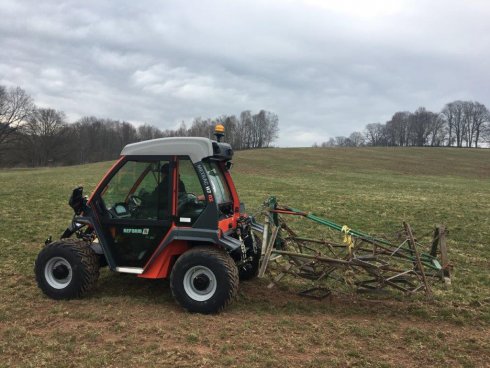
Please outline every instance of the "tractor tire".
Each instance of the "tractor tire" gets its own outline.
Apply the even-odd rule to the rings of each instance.
[[[179,257],[173,267],[170,277],[170,286],[174,297],[178,304],[188,311],[194,313],[201,313],[206,314],[217,313],[224,309],[236,296],[238,290],[239,280],[238,270],[232,258],[224,250],[209,246],[201,246],[190,249]]]
[[[90,247],[88,243],[82,240],[76,239],[60,239],[62,240],[50,243],[43,248],[38,255],[35,264],[35,272],[37,284],[44,294],[53,299],[71,299],[80,297],[94,286],[99,276],[99,257]]]

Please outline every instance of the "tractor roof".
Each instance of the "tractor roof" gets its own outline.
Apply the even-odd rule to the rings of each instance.
[[[229,153],[231,160],[232,151],[230,146],[225,143],[218,143],[207,138],[197,137],[172,137],[170,138],[161,138],[134,143],[126,145],[121,152],[121,155],[157,155],[166,156],[175,155],[179,156],[182,155],[189,156],[193,162],[198,162],[207,157],[215,156],[221,152],[220,148],[225,148]]]

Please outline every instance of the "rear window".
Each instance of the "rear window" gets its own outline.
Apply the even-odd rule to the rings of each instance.
[[[214,193],[217,204],[227,203],[232,202],[232,197],[228,186],[223,172],[219,165],[216,161],[204,161],[204,165]]]

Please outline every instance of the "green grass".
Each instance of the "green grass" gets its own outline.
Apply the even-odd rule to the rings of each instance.
[[[81,300],[54,301],[44,297],[36,286],[33,274],[34,260],[47,235],[59,236],[69,223],[72,213],[66,202],[72,188],[81,183],[89,193],[112,163],[103,163],[73,167],[55,168],[0,170],[0,366],[233,366],[268,367],[303,366],[362,366],[377,367],[425,365],[477,367],[488,364],[490,333],[490,150],[391,148],[336,149],[270,149],[236,153],[232,173],[242,200],[253,213],[269,195],[276,195],[281,203],[312,212],[353,228],[376,234],[391,233],[401,228],[402,221],[408,221],[420,236],[429,233],[435,224],[443,223],[449,230],[448,241],[450,261],[454,265],[452,287],[446,290],[441,286],[435,287],[436,299],[431,303],[420,297],[405,298],[398,295],[375,296],[340,294],[320,302],[300,298],[293,293],[294,285],[288,281],[273,290],[266,289],[266,279],[241,284],[239,299],[223,313],[216,316],[189,315],[173,303],[167,281],[148,281],[103,270],[96,289]]]

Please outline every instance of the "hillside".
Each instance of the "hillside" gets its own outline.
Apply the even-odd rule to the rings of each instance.
[[[246,366],[250,367],[321,366],[368,366],[377,367],[425,365],[448,366],[484,366],[490,357],[490,274],[490,150],[430,148],[341,148],[309,149],[266,149],[237,152],[232,171],[241,199],[252,213],[270,195],[276,195],[281,202],[372,233],[390,233],[400,229],[402,221],[408,221],[421,237],[427,234],[440,222],[448,227],[450,258],[454,266],[452,287],[446,291],[442,286],[436,289],[436,299],[432,304],[420,297],[405,298],[387,295],[334,294],[333,298],[318,302],[298,297],[287,283],[271,291],[266,288],[267,280],[256,280],[241,284],[239,299],[220,316],[187,315],[173,302],[167,282],[142,280],[129,276],[102,271],[97,288],[84,299],[64,302],[49,300],[36,287],[32,269],[35,257],[47,235],[59,235],[69,223],[72,213],[66,202],[72,188],[81,183],[89,193],[112,163],[108,162],[81,166],[53,168],[0,170],[0,366],[71,366],[83,364],[93,366]]]

